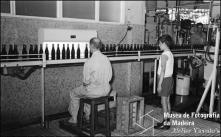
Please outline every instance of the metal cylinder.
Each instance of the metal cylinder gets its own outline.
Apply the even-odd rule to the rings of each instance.
[[[189,95],[189,91],[190,81],[190,77],[186,75],[185,76],[181,75],[177,75],[176,82],[176,94],[179,95]]]

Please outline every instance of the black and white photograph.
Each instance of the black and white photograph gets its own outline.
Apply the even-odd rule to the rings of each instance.
[[[1,8],[0,73],[1,79],[0,83],[1,93],[1,137],[22,136],[63,136],[82,137],[86,136],[109,137],[137,137],[142,136],[146,137],[177,136],[214,136],[220,137],[220,127],[221,121],[220,117],[221,81],[220,10],[220,0],[214,0],[127,0],[123,1],[119,0],[110,1],[105,0],[9,0],[1,0]]]

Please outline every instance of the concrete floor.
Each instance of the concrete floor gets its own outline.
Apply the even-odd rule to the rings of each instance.
[[[16,129],[3,132],[1,132],[1,136],[72,136],[74,137],[78,135],[70,134],[70,133],[63,130],[59,128],[59,123],[58,123],[61,119],[57,120],[55,120],[50,122],[50,127],[48,128],[44,128],[40,126],[42,125],[38,124],[30,125],[28,126]]]
[[[173,118],[170,120],[176,120],[181,121],[186,120],[195,122],[194,123],[194,125],[183,125],[185,126],[177,125],[172,125],[170,129],[168,130],[159,130],[153,129],[153,122],[151,117],[144,116],[146,117],[143,118],[144,122],[143,128],[141,128],[135,132],[134,133],[126,134],[122,131],[115,130],[110,134],[113,136],[166,136],[216,136],[220,136],[220,125],[219,123],[206,120],[198,118],[191,118],[187,119],[183,118]],[[76,134],[72,134],[60,128],[59,127],[59,121],[63,119],[58,119],[60,120],[55,120],[51,122],[50,123],[50,127],[48,128],[43,128],[39,125],[41,124],[33,125],[29,126],[14,130],[12,130],[7,132],[3,132],[2,131],[1,136],[77,136]],[[162,110],[161,108],[151,105],[145,105],[145,113],[146,113],[150,112],[149,115],[160,121],[161,121],[163,117]],[[154,121],[155,126],[156,125],[156,121]],[[172,112],[178,114],[180,113],[174,112]],[[104,136],[100,134],[99,136]],[[194,130],[199,129],[196,131]]]

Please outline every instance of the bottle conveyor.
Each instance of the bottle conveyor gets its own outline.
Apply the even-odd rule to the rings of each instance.
[[[41,66],[41,124],[44,128],[45,126],[45,72],[45,68],[48,66],[54,65],[53,68],[60,64],[79,64],[79,63],[83,64],[87,59],[82,57],[82,54],[80,59],[67,59],[51,60],[50,56],[51,54],[50,52],[52,48],[52,43],[56,45],[58,42],[61,45],[66,42],[66,43],[78,45],[79,42],[83,43],[87,43],[89,46],[89,40],[93,37],[97,37],[97,32],[94,30],[73,30],[53,29],[41,29],[38,36],[39,38],[39,45],[43,43],[43,50],[44,52],[47,43],[49,47],[49,58],[47,61],[45,52],[42,54],[32,54],[32,56],[36,56],[41,58],[28,58],[30,57],[28,54],[27,58],[22,58],[23,55],[16,55],[17,58],[12,57],[13,55],[1,55],[1,67],[3,70],[12,67],[20,67]],[[156,83],[156,79],[157,61],[161,53],[161,50],[152,50],[122,51],[118,51],[118,48],[116,48],[116,51],[107,52],[103,52],[103,54],[107,55],[111,62],[118,62],[143,61],[149,59],[154,59],[155,64],[154,73],[154,83]],[[183,57],[187,57],[195,55],[203,55],[204,50],[193,49],[172,49],[175,58]],[[156,92],[155,90],[156,84],[154,84],[153,91]],[[88,52],[90,54],[90,48]],[[8,57],[10,59],[4,59]]]
[[[43,54],[35,54],[38,55],[42,55],[42,58],[26,58],[27,61],[16,59],[10,60],[12,59],[7,59],[1,60],[1,68],[6,69],[9,67],[19,67],[23,66],[24,67],[37,66],[41,66],[41,115],[41,124],[44,128],[45,126],[45,85],[44,87],[45,81],[45,72],[44,72],[46,67],[51,65],[68,64],[79,64],[79,63],[83,64],[87,59],[83,58],[84,59],[71,59],[51,60],[46,60],[45,56],[47,55]],[[133,51],[135,52],[130,51],[130,53],[126,51],[116,52],[103,52],[105,53],[102,53],[107,55],[111,62],[120,62],[139,61],[143,61],[147,59],[155,59],[155,69],[156,71],[156,69],[157,61],[160,55],[161,51],[157,50],[158,51]],[[186,57],[193,56],[194,54],[193,50],[175,50],[173,51],[174,57]],[[196,55],[202,55],[202,51],[198,53],[196,50]],[[154,73],[154,80],[156,80],[156,72],[155,70]],[[156,92],[155,89],[156,84],[155,86],[154,84],[154,93]],[[1,57],[6,57],[2,55],[1,55]],[[21,56],[23,55],[19,55],[17,56]]]
[[[45,54],[33,54],[31,55],[41,56],[43,57],[42,58],[36,58],[16,59],[1,59],[1,68],[5,67],[9,67],[28,66],[44,66],[53,65],[57,64],[57,65],[61,64],[65,64],[84,63],[87,59],[88,58],[74,59],[69,59],[51,60],[47,60],[44,58],[45,56]],[[159,57],[162,51],[158,50],[150,50],[148,51],[130,51],[110,52],[101,52],[106,55],[107,55],[111,62],[122,61],[132,61],[130,60],[138,61],[148,59],[160,58]],[[186,57],[191,56],[194,54],[194,50],[196,55],[202,55],[204,54],[204,50],[196,50],[192,49],[192,50],[181,49],[179,50],[172,50],[172,52],[174,55],[174,57]],[[1,58],[13,56],[14,55],[1,55]],[[17,55],[18,57],[22,57],[24,55]]]

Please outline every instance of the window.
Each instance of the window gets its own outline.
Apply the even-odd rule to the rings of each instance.
[[[181,8],[180,11],[180,19],[189,19],[195,22],[195,23],[199,23],[200,22],[204,24],[208,24],[209,22],[209,9],[189,9]],[[170,8],[168,13],[169,13],[170,20],[175,20],[176,9],[175,8],[173,9]]]
[[[47,17],[62,20],[73,20],[79,19],[87,21],[98,22],[103,22],[124,23],[125,21],[125,1],[79,1],[48,1],[24,1],[26,0],[20,1],[15,1],[17,0],[13,1],[1,1],[1,13],[8,13],[12,15],[13,16],[19,15],[23,16],[40,17]],[[3,14],[4,16],[8,16],[7,14]]]
[[[100,1],[100,6],[99,19],[100,21],[111,22],[120,22],[121,5],[120,1]]]
[[[21,15],[32,16],[49,17],[56,17],[56,1],[16,1],[15,5],[16,7],[16,15]]]
[[[1,1],[1,13],[10,13],[10,1]]]
[[[95,19],[95,1],[63,1],[63,17],[73,18],[88,19]]]
[[[193,21],[195,21],[195,23],[200,23],[200,22],[204,24],[208,24],[209,22],[209,9],[181,9],[180,12],[181,19],[189,19]]]

